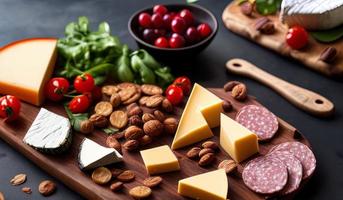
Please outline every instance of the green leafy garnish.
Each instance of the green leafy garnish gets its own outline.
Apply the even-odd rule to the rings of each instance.
[[[277,13],[277,11],[281,8],[281,4],[282,0],[256,0],[256,8],[259,13],[263,15],[269,15]]]
[[[343,25],[329,30],[319,31],[315,31],[309,33],[314,37],[314,38],[320,42],[328,43],[333,42],[343,37]]]
[[[116,133],[119,132],[119,129],[113,128],[114,127],[110,127],[102,129],[107,135],[111,135]]]

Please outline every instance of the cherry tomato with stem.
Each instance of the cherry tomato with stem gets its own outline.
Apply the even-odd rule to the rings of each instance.
[[[21,103],[19,99],[16,97],[11,95],[7,95],[0,98],[0,116],[1,118],[5,118],[5,121],[8,122],[15,120],[19,117],[21,107]]]
[[[66,79],[62,77],[56,77],[50,79],[45,86],[45,96],[50,100],[55,101],[59,101],[63,99],[65,94],[67,93],[70,86],[69,81]]]
[[[92,75],[88,73],[84,73],[84,74],[77,76],[74,81],[74,87],[77,92],[82,93],[86,92],[90,92],[94,89],[95,85],[95,83],[94,79]]]
[[[293,49],[300,49],[304,47],[305,47],[308,42],[308,34],[306,30],[303,27],[299,26],[294,26],[288,30],[288,32],[286,36],[286,41],[289,46]]]
[[[192,86],[191,82],[189,78],[185,76],[181,76],[181,77],[176,78],[173,83],[174,85],[178,86],[182,89],[183,93],[183,94],[188,95],[190,92]]]
[[[84,95],[79,95],[74,97],[69,103],[68,106],[72,113],[82,113],[86,112],[89,107],[91,103],[89,97],[89,96],[82,94]]]
[[[170,85],[166,90],[166,97],[173,105],[177,105],[181,103],[183,100],[184,96],[182,88],[176,85]]]

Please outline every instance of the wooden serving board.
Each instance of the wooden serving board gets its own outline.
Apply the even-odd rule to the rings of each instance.
[[[333,43],[320,43],[310,36],[309,43],[304,49],[296,50],[291,49],[285,42],[285,36],[288,30],[287,26],[281,23],[279,19],[279,15],[272,15],[267,17],[275,23],[276,32],[274,34],[268,35],[261,34],[255,30],[254,25],[257,19],[261,17],[255,10],[250,18],[240,12],[240,7],[236,1],[232,1],[223,11],[222,18],[225,26],[230,30],[255,42],[260,45],[275,51],[282,55],[290,57],[295,59],[306,65],[308,67],[326,75],[334,77],[343,77],[343,38]],[[318,59],[324,49],[331,46],[334,47],[339,51],[335,62],[328,64]]]
[[[133,187],[142,184],[142,182],[148,175],[139,152],[129,153],[123,149],[124,162],[121,164],[114,164],[113,167],[133,170],[137,173],[135,181],[125,184],[123,192],[115,193],[109,190],[109,186],[100,186],[94,183],[90,177],[90,172],[87,173],[80,171],[77,160],[79,145],[85,135],[78,133],[74,133],[72,146],[67,153],[60,155],[48,155],[40,153],[22,142],[23,138],[39,111],[38,107],[23,103],[21,115],[19,119],[12,124],[0,122],[0,137],[25,156],[48,173],[55,177],[87,199],[97,200],[98,199],[109,199],[113,200],[132,199],[128,194],[128,190]],[[185,156],[187,151],[195,145],[174,151],[180,162],[181,170],[176,172],[161,174],[164,182],[158,187],[153,189],[153,195],[149,198],[154,200],[179,199],[187,199],[177,194],[177,188],[178,180],[184,178],[216,169],[220,161],[230,158],[222,149],[217,155],[217,160],[211,167],[205,168],[198,166],[197,162],[189,159]],[[241,178],[242,167],[247,162],[244,162],[239,165],[237,172],[228,175],[229,189],[228,194],[228,198],[232,200],[248,199],[251,200],[265,199],[265,196],[259,195],[249,190],[244,184]],[[279,119],[279,129],[277,134],[270,142],[260,144],[260,153],[264,154],[272,147],[277,144],[288,141],[293,141],[297,140],[309,146],[309,142],[293,127],[281,119]],[[228,115],[233,118],[238,110],[243,106],[249,104],[259,104],[253,97],[249,97],[245,102],[238,102],[233,99],[229,93],[225,93],[223,89],[216,89],[212,88],[211,91],[221,98],[232,102],[234,109]],[[145,148],[149,148],[166,144],[171,145],[174,136],[169,135],[165,135],[157,139]],[[61,115],[66,116],[63,106],[48,102],[43,107],[51,111]],[[87,137],[105,146],[106,134],[100,131],[96,131]],[[219,128],[214,129],[215,136],[211,140],[219,142]],[[182,114],[182,109],[178,108],[174,111],[178,117]],[[302,186],[307,183],[303,181]],[[287,198],[292,198],[292,195]]]

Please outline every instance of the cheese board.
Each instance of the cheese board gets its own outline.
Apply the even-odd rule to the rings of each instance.
[[[342,38],[335,41],[336,42],[325,43],[319,42],[312,37],[309,36],[307,45],[299,50],[293,49],[289,47],[286,42],[286,35],[288,31],[288,26],[282,23],[279,18],[279,12],[276,14],[265,16],[274,24],[275,32],[271,34],[262,34],[260,31],[256,30],[256,25],[258,21],[264,17],[257,12],[253,12],[249,17],[241,12],[241,7],[237,1],[232,1],[224,10],[222,14],[222,20],[224,24],[229,30],[250,40],[264,47],[272,50],[284,56],[290,57],[302,63],[306,66],[328,76],[339,78],[343,77],[343,58],[342,54],[343,50],[343,42]],[[337,53],[334,62],[325,62],[320,59],[321,56],[328,47],[335,48]],[[311,3],[311,1],[307,1],[306,3]],[[325,23],[329,24],[326,19]],[[302,22],[306,20],[299,20]],[[317,21],[314,18],[313,21]],[[333,18],[331,22],[334,22]]]
[[[125,183],[123,192],[113,193],[107,185],[103,186],[95,184],[90,177],[90,173],[81,171],[77,162],[80,144],[83,140],[85,136],[74,131],[71,147],[68,151],[60,155],[49,155],[41,153],[23,143],[23,139],[39,111],[39,108],[26,103],[22,103],[22,114],[18,120],[11,123],[0,122],[0,134],[1,138],[41,168],[61,181],[80,195],[87,199],[132,199],[127,194],[129,189],[142,184],[143,180],[149,176],[146,171],[145,167],[139,152],[129,152],[123,149],[123,163],[113,164],[113,167],[130,169],[136,172],[136,181],[129,183]],[[150,199],[187,199],[178,194],[177,190],[178,180],[217,169],[218,164],[223,160],[230,158],[222,148],[217,155],[217,159],[211,166],[203,168],[199,166],[198,163],[186,157],[186,154],[192,146],[190,146],[173,151],[179,161],[181,170],[162,174],[163,182],[159,187],[153,189],[153,193]],[[310,147],[308,140],[295,128],[278,117],[279,128],[275,135],[270,141],[260,143],[260,154],[265,155],[272,148],[281,143],[286,142],[298,141]],[[238,164],[237,172],[228,175],[228,189],[227,198],[232,199],[265,199],[268,195],[260,195],[248,189],[243,182],[241,175],[243,168],[253,157]],[[256,99],[250,96],[244,101],[240,102],[233,99],[229,93],[219,88],[210,88],[209,90],[220,98],[231,102],[233,106],[233,111],[226,113],[229,117],[234,118],[238,110],[244,106],[249,104],[260,105]],[[171,146],[173,139],[173,135],[163,135],[144,148],[151,148],[166,144]],[[59,115],[66,116],[63,106],[47,101],[42,107]],[[106,147],[106,134],[97,130],[86,137]],[[209,139],[219,143],[219,128],[213,129],[214,137]],[[174,115],[177,119],[180,117],[183,109],[180,107],[175,108]],[[301,184],[297,191],[303,187],[309,179],[307,177]],[[285,197],[291,199],[296,192]],[[196,144],[198,147],[201,143]]]

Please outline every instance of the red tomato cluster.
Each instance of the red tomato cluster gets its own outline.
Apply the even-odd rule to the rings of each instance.
[[[153,11],[152,15],[146,12],[140,13],[138,20],[139,24],[142,29],[142,36],[143,40],[156,46],[162,48],[180,48],[189,45],[191,45],[202,40],[207,37],[212,33],[212,29],[208,24],[204,23],[196,24],[194,17],[191,11],[187,9],[182,9],[179,13],[173,12],[169,12],[165,6],[161,5],[156,5],[153,7]]]
[[[21,106],[20,100],[16,97],[11,95],[7,95],[0,98],[0,118],[5,118],[5,121],[8,122],[15,120],[19,117]]]
[[[191,82],[189,78],[185,76],[181,76],[181,77],[176,78],[172,84],[167,88],[165,93],[166,97],[173,105],[177,105],[181,103],[183,101],[184,97],[184,96],[189,94],[192,86]]]
[[[76,77],[74,81],[73,86],[75,90],[78,95],[74,96],[67,94],[70,88],[70,84],[68,80],[62,77],[56,77],[49,80],[45,87],[45,92],[46,96],[49,100],[56,101],[60,101],[66,97],[72,97],[72,99],[68,105],[69,109],[74,113],[82,113],[87,111],[93,101],[98,101],[101,97],[101,89],[95,85],[94,79],[91,74],[86,73]]]

